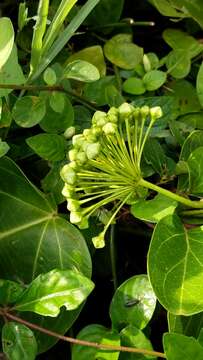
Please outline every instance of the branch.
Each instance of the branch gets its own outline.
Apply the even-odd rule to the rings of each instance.
[[[116,346],[104,344],[99,344],[99,343],[81,340],[70,337],[64,336],[55,332],[51,331],[47,329],[22,319],[15,315],[11,314],[4,310],[0,310],[0,315],[4,315],[6,318],[20,323],[34,330],[36,330],[58,339],[61,340],[74,344],[80,345],[97,348],[103,350],[119,351],[123,352],[136,353],[140,353],[146,355],[163,358],[166,358],[165,354],[160,352],[147,350],[148,349],[139,349],[130,347],[120,346]]]
[[[25,85],[7,84],[0,84],[0,89],[10,89],[15,90],[34,91],[50,91],[50,92],[54,91],[58,91],[63,92],[74,98],[80,103],[84,105],[89,108],[89,109],[94,111],[98,110],[98,109],[95,104],[91,102],[87,99],[79,95],[73,91],[64,89],[64,87],[60,85],[55,85],[51,86],[47,85]]]

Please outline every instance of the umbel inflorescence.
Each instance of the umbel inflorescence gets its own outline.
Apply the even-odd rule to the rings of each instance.
[[[107,113],[98,111],[93,115],[91,128],[84,130],[82,134],[73,136],[72,142],[73,146],[69,153],[69,158],[70,162],[63,167],[61,171],[61,175],[65,183],[62,193],[67,199],[67,207],[70,212],[70,221],[75,224],[80,228],[88,228],[88,217],[95,214],[98,209],[110,203],[111,203],[113,208],[110,216],[102,232],[97,236],[92,239],[95,247],[102,247],[105,245],[104,238],[107,230],[121,208],[126,203],[131,203],[141,196],[142,188],[139,183],[142,177],[140,165],[145,142],[155,121],[163,115],[160,107],[149,108],[147,105],[140,108],[124,103],[118,108],[112,107]]]

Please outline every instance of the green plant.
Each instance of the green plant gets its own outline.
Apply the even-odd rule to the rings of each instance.
[[[153,21],[139,21],[133,18],[124,18],[128,4],[122,0],[88,0],[82,5],[75,0],[41,0],[34,5],[29,1],[19,4],[17,21],[8,19],[7,14],[17,12],[16,1],[8,0],[2,5],[3,16],[0,20],[0,197],[0,303],[2,350],[9,360],[20,358],[31,360],[49,349],[60,339],[73,344],[70,350],[72,359],[140,359],[165,358],[171,360],[203,358],[202,339],[202,259],[203,187],[202,183],[203,117],[202,57],[203,47],[200,33],[202,22],[201,1],[150,1],[131,3],[131,13],[150,9]],[[85,321],[78,315],[94,287],[94,292],[87,301],[87,305],[93,301],[98,307],[93,319],[92,308]],[[110,302],[110,319],[99,318],[100,310]],[[176,20],[160,34],[159,21],[165,23],[166,17]],[[153,328],[160,316],[166,322],[164,329]],[[152,42],[143,40],[142,33],[152,36]],[[95,287],[91,280],[92,262]],[[103,287],[101,296],[99,292],[100,280]],[[62,335],[70,329],[71,336]],[[144,27],[139,36],[139,26]]]

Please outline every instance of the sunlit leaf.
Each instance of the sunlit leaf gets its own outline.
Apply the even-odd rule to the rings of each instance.
[[[5,63],[6,63],[11,53],[13,47],[14,41],[14,31],[12,23],[10,19],[6,17],[2,17],[0,20],[0,32],[1,36],[0,43],[0,72],[2,67]]]

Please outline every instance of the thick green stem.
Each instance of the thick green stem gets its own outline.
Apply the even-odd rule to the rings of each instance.
[[[143,179],[141,179],[138,184],[146,188],[153,190],[166,196],[174,200],[187,206],[191,208],[202,209],[203,207],[203,201],[193,201],[189,199],[183,197],[166,189],[160,187],[154,184]]]

